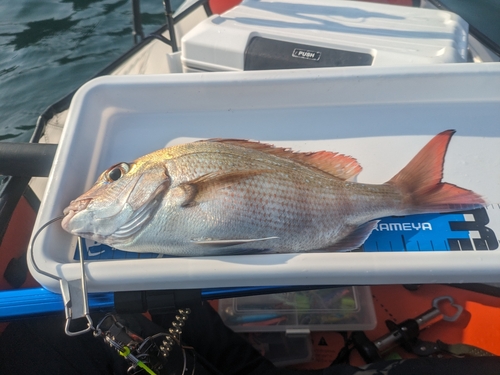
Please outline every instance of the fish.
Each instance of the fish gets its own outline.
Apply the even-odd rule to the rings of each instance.
[[[329,151],[299,152],[255,141],[235,139],[208,139],[165,148],[141,157],[132,162],[122,162],[112,166],[102,173],[93,187],[68,205],[63,212],[62,228],[68,232],[125,251],[157,253],[178,256],[201,256],[258,253],[297,253],[301,252],[353,250],[362,245],[382,217],[453,211],[477,208],[485,205],[485,199],[472,191],[442,181],[445,155],[454,130],[448,130],[435,135],[403,169],[387,182],[379,185],[354,182],[355,177],[363,170],[354,157]]]

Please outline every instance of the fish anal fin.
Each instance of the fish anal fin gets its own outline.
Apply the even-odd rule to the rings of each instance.
[[[332,251],[348,251],[353,250],[360,247],[366,240],[370,235],[373,230],[377,227],[379,220],[374,220],[376,221],[371,221],[360,226],[339,241],[323,250]]]
[[[233,139],[210,139],[211,142],[218,142],[256,150],[270,154],[279,157],[293,160],[302,164],[316,168],[343,180],[346,180],[355,176],[361,172],[362,168],[355,158],[342,154],[328,151],[308,152],[295,152],[290,149],[276,147],[269,144],[245,140]]]
[[[263,173],[270,172],[270,170],[245,170],[241,171],[219,171],[206,174],[188,182],[183,183],[178,186],[184,191],[184,200],[180,207],[190,207],[211,199],[214,198],[217,193],[220,189],[226,188],[236,183],[246,179]]]
[[[215,248],[227,247],[245,244],[250,244],[256,242],[278,239],[278,237],[264,237],[266,238],[246,239],[231,239],[227,240],[215,239],[204,239],[190,240],[194,244],[206,247]]]

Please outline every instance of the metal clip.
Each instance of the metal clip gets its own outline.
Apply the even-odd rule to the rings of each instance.
[[[450,296],[440,296],[442,297],[438,297],[433,300],[433,306],[434,308],[439,309],[439,303],[444,300],[447,300],[450,304],[453,307],[457,310],[455,314],[449,316],[442,312],[443,318],[442,317],[443,320],[451,322],[456,321],[463,311],[463,307],[462,306],[455,303],[454,299]]]
[[[433,307],[420,315],[414,319],[418,324],[420,330],[421,330],[435,323],[440,320],[451,322],[456,321],[463,311],[463,307],[455,303],[454,299],[450,296],[440,296],[442,297],[437,297],[433,300],[432,305]],[[447,315],[440,306],[441,301],[448,301],[449,305],[456,309],[455,314],[451,315]]]
[[[76,336],[90,331],[94,329],[92,320],[89,314],[88,298],[86,284],[86,279],[83,255],[83,247],[81,238],[78,236],[78,245],[80,258],[81,272],[81,278],[74,280],[67,280],[59,279],[60,286],[64,303],[66,320],[65,329],[65,333],[69,336]],[[72,321],[80,318],[86,318],[87,322],[87,328],[74,332],[70,331],[70,325]]]

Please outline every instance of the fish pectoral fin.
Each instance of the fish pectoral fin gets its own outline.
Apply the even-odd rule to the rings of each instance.
[[[280,237],[265,237],[267,238],[247,239],[232,239],[228,240],[214,239],[201,239],[191,240],[192,243],[203,246],[216,248],[234,246],[244,244],[249,244],[255,242],[270,240],[274,239],[278,239]]]
[[[339,241],[331,246],[329,246],[324,250],[333,251],[350,251],[355,249],[361,246],[366,240],[370,235],[373,230],[377,227],[379,220],[375,220],[364,224],[356,228],[355,230]]]
[[[185,198],[180,207],[190,207],[211,199],[215,196],[220,189],[229,187],[234,184],[248,178],[264,173],[268,173],[272,170],[246,170],[242,171],[221,171],[209,173],[199,177],[191,181],[179,185],[179,188],[183,190],[185,194]]]

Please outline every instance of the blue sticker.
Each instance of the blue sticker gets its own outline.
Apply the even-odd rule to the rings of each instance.
[[[160,258],[164,256],[162,254],[152,253],[142,253],[128,252],[120,250],[115,249],[107,245],[102,244],[89,240],[82,239],[84,259],[90,261],[97,260],[105,260],[128,259],[143,259]],[[74,258],[74,260],[80,260],[78,249],[76,247]],[[87,241],[91,243],[87,244]]]
[[[498,241],[493,231],[485,226],[490,222],[485,208],[475,210],[442,214],[425,214],[400,217],[389,217],[381,219],[376,228],[360,249],[361,251],[372,252],[405,251],[456,251],[479,250],[496,250],[498,246]]]
[[[473,210],[443,214],[426,214],[397,217],[390,217],[382,218],[370,236],[360,248],[353,251],[378,252],[405,251],[471,251],[494,250],[498,249],[499,243],[493,230],[486,226],[489,222],[489,218],[485,208]],[[88,246],[83,238],[85,260],[143,259],[160,258],[169,256],[155,253],[138,253],[122,251],[93,241]],[[76,249],[74,259],[79,260],[78,248]]]

